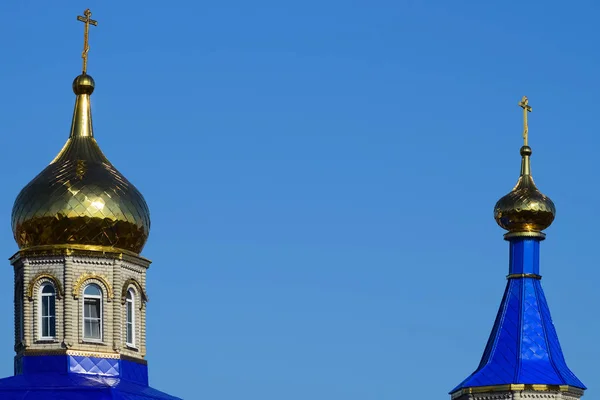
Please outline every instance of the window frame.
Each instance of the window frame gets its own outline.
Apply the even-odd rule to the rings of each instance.
[[[38,293],[38,323],[37,325],[39,329],[38,335],[38,339],[42,341],[56,340],[57,336],[57,323],[56,325],[57,317],[57,290],[55,286],[52,282],[44,282],[39,286]],[[47,317],[43,313],[44,301],[45,298],[53,298],[54,304],[54,313],[52,316],[49,308]],[[47,320],[53,320],[54,335],[45,336],[43,333],[44,331],[44,326]],[[52,289],[52,293],[44,293],[45,287],[49,287]],[[49,334],[52,329],[50,329],[51,325],[48,325]]]
[[[125,342],[126,346],[132,348],[136,348],[136,313],[135,309],[136,303],[135,299],[136,297],[136,292],[131,286],[127,291],[126,299],[125,304]],[[129,339],[128,329],[131,325],[131,340],[127,340]],[[128,311],[131,310],[131,312]]]
[[[103,330],[104,324],[104,320],[103,315],[104,307],[103,302],[104,304],[104,292],[101,286],[94,282],[92,282],[85,285],[82,292],[82,337],[84,342],[102,343],[104,339],[104,334]],[[86,299],[94,299],[99,301],[99,318],[86,317],[85,310]],[[99,338],[87,337],[86,338],[85,329],[86,320],[96,320],[99,319]],[[95,286],[99,289],[100,293],[99,295],[92,295],[86,294],[86,290],[91,286]]]

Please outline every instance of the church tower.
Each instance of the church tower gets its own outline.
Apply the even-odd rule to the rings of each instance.
[[[5,399],[33,399],[177,399],[148,387],[146,355],[146,274],[151,262],[140,255],[148,237],[150,228],[150,213],[142,194],[114,167],[101,150],[94,136],[91,113],[90,98],[95,88],[94,78],[87,74],[88,36],[90,25],[97,26],[87,9],[78,19],[85,25],[82,74],[76,77],[72,85],[76,98],[70,133],[62,149],[50,164],[22,189],[16,199],[12,212],[12,228],[19,251],[9,259],[14,268],[15,324],[15,377],[0,379],[0,398]]]
[[[555,217],[555,207],[552,201],[538,190],[531,175],[530,158],[532,151],[528,144],[528,130],[527,115],[532,110],[524,96],[519,105],[523,108],[524,120],[524,144],[519,151],[522,157],[520,177],[514,189],[495,204],[494,214],[497,224],[507,231],[504,237],[509,243],[509,270],[505,292],[489,339],[478,368],[468,377],[450,392],[452,400],[478,400],[539,398],[550,399],[580,399],[586,388],[567,366],[558,339],[540,281],[539,258],[540,244],[546,237],[542,231],[550,226]]]

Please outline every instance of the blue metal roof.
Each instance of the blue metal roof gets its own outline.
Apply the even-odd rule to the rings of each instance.
[[[512,384],[570,385],[585,390],[585,385],[573,374],[566,364],[539,278],[525,276],[537,274],[539,258],[539,241],[535,239],[522,239],[511,242],[511,263],[510,272],[527,275],[509,279],[497,317],[481,361],[476,371],[450,392],[453,393],[463,388]]]
[[[17,356],[15,360],[15,376],[7,378],[0,379],[0,399],[5,400],[112,400],[180,400],[180,399],[154,389],[148,386],[148,370],[145,362],[118,358],[107,358],[65,354],[61,355]]]
[[[96,375],[68,374],[40,373],[14,376],[0,380],[0,398],[4,400],[125,400],[181,400],[144,385],[121,379]]]

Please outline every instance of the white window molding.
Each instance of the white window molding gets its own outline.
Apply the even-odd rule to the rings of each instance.
[[[83,291],[82,312],[83,319],[82,330],[83,340],[87,342],[103,342],[103,292],[101,287],[95,283],[91,283],[86,285]]]
[[[56,289],[51,282],[46,282],[41,284],[38,291],[38,336],[39,340],[52,340],[56,339],[56,298],[57,300]]]
[[[136,312],[135,308],[136,294],[133,288],[129,288],[127,291],[125,306],[125,326],[126,346],[133,348],[136,348]]]

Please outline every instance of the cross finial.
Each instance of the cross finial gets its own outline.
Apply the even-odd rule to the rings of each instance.
[[[89,8],[84,11],[84,16],[77,16],[77,20],[85,23],[84,34],[84,48],[82,53],[83,65],[83,75],[85,75],[87,71],[87,58],[89,50],[89,40],[88,42],[89,34],[89,24],[97,26],[97,21],[90,18],[92,14]]]
[[[519,104],[520,107],[523,108],[524,121],[523,136],[524,142],[524,146],[528,146],[528,121],[527,117],[528,117],[527,113],[532,111],[532,107],[528,105],[528,99],[525,95],[523,97]]]

